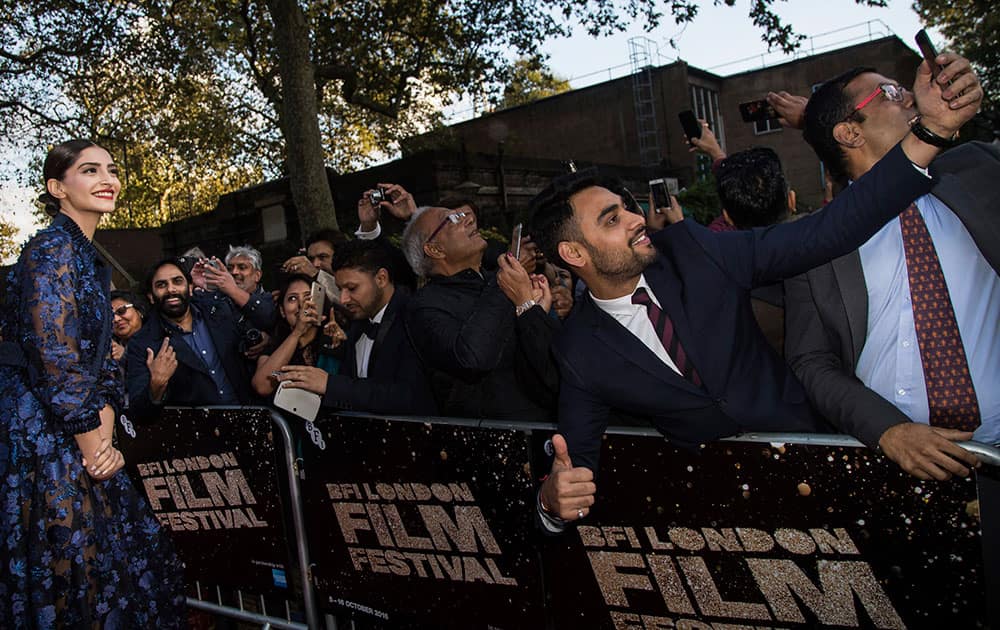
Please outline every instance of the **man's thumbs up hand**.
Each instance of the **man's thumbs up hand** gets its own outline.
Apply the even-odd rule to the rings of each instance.
[[[574,468],[565,439],[559,434],[555,434],[552,439],[554,458],[550,473],[542,485],[540,495],[542,509],[549,514],[568,521],[580,519],[587,515],[595,500],[596,486],[593,480],[593,472],[586,468]]]

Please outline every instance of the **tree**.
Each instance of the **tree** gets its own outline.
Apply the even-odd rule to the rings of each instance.
[[[19,252],[19,245],[17,241],[18,230],[15,226],[0,219],[0,263],[5,260],[13,257]]]
[[[175,215],[174,204],[196,207],[228,185],[283,172],[291,177],[293,198],[304,230],[338,225],[324,167],[332,158],[349,165],[364,162],[368,151],[388,155],[402,137],[440,122],[440,110],[463,93],[480,98],[502,92],[517,66],[513,58],[539,59],[541,44],[551,37],[568,35],[576,23],[596,37],[621,30],[638,19],[651,31],[668,15],[679,24],[697,17],[698,0],[227,0],[0,0],[0,127],[7,134],[33,133],[50,140],[68,133],[92,135],[121,146],[130,180],[126,201],[135,216],[154,224]],[[773,0],[752,0],[749,15],[769,45],[793,51],[802,39],[772,11]],[[885,0],[854,0],[858,3],[884,7]]]
[[[1000,14],[993,3],[982,0],[916,0],[912,6],[925,25],[939,29],[950,42],[949,48],[968,58],[975,66],[990,106],[995,110],[1000,102]]]
[[[511,77],[503,90],[502,98],[497,106],[502,109],[532,102],[536,100],[564,92],[569,91],[571,87],[568,80],[554,75],[540,58],[520,58],[514,64],[510,73]]]

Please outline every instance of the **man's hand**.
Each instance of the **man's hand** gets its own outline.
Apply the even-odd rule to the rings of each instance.
[[[319,271],[305,255],[299,255],[288,259],[282,264],[282,272],[290,274],[301,274],[314,279],[318,275]]]
[[[549,475],[543,483],[540,492],[541,507],[548,513],[568,521],[580,519],[589,514],[590,508],[595,502],[596,486],[593,480],[593,472],[586,468],[574,468],[570,457],[565,439],[559,434],[555,434],[552,439],[555,456]]]
[[[535,298],[530,275],[518,260],[514,259],[512,254],[508,252],[498,256],[498,264],[497,283],[503,292],[515,307]]]
[[[154,354],[152,348],[147,348],[147,357],[146,362],[150,375],[150,396],[152,400],[159,401],[165,392],[166,388],[178,365],[175,352],[169,343],[169,338],[165,338],[158,353]]]
[[[959,130],[961,126],[973,117],[978,110],[983,94],[979,81],[968,60],[954,53],[946,52],[935,58],[941,69],[936,80],[932,79],[929,67],[925,61],[918,67],[913,89],[922,124],[928,129],[940,136],[949,138]]]
[[[766,96],[766,100],[775,110],[779,115],[779,121],[782,126],[801,130],[805,127],[805,109],[809,98],[802,96],[789,94],[786,90],[775,93],[770,91]]]
[[[699,151],[706,154],[711,158],[713,162],[726,157],[726,155],[719,144],[715,135],[705,119],[698,119],[702,127],[702,133],[700,137],[687,139],[689,146],[689,152],[694,152]]]
[[[560,319],[565,319],[572,310],[574,302],[573,296],[569,288],[562,285],[559,284],[551,286],[552,301],[554,310]]]
[[[231,274],[217,258],[214,257],[208,261],[200,261],[196,265],[196,267],[200,265],[204,279],[204,283],[209,290],[217,290],[230,297],[239,292],[248,298],[248,294],[237,286],[234,278]]]
[[[914,422],[904,422],[891,427],[884,432],[879,441],[879,446],[889,459],[895,462],[906,472],[920,479],[928,480],[933,479],[946,480],[955,475],[965,477],[969,475],[969,467],[979,467],[979,460],[975,455],[954,443],[958,441],[966,441],[972,438],[973,433],[936,427]]]
[[[371,232],[375,230],[378,225],[380,212],[381,202],[378,208],[372,204],[370,198],[371,190],[364,192],[359,199],[357,205],[358,209],[359,229],[362,232]]]
[[[320,368],[308,366],[294,365],[284,366],[280,369],[281,375],[278,380],[286,383],[285,387],[301,389],[317,394],[321,395],[325,394],[329,377],[328,373]]]
[[[244,356],[249,360],[256,360],[268,347],[270,343],[270,335],[264,331],[260,331],[262,338],[261,342],[246,349]]]

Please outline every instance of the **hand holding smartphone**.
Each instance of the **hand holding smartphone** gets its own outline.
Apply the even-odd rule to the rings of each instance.
[[[928,64],[932,75],[932,79],[936,79],[940,71],[940,67],[935,60],[938,54],[929,37],[925,29],[921,29],[915,36],[915,40],[925,60]]]
[[[509,251],[515,259],[519,259],[520,255],[523,227],[523,223],[517,223],[513,229]]]
[[[743,121],[748,123],[780,118],[778,112],[764,99],[740,103],[738,107]]]
[[[659,179],[655,179],[648,182],[653,197],[654,205],[653,210],[661,208],[670,208],[670,203],[669,194],[665,180],[661,178]]]
[[[702,127],[693,111],[689,110],[685,110],[678,113],[678,117],[689,141],[694,138],[700,138],[702,134]]]

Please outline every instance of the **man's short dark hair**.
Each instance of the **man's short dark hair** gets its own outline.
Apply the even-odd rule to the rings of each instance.
[[[532,238],[547,258],[555,264],[562,260],[558,253],[558,244],[563,241],[583,241],[583,236],[569,200],[573,194],[590,187],[603,187],[623,197],[627,209],[634,212],[642,212],[639,208],[632,205],[634,201],[620,180],[601,175],[595,167],[555,177],[549,185],[534,197],[529,204]]]
[[[735,226],[739,229],[768,226],[782,221],[788,214],[788,187],[778,155],[772,149],[765,147],[756,147],[733,154],[722,160],[715,170],[717,190],[723,206]]]
[[[393,259],[388,246],[376,240],[367,240],[355,239],[337,247],[331,262],[331,267],[334,272],[346,268],[356,268],[372,275],[376,274],[379,269],[385,269],[391,282],[395,283],[393,268]]]
[[[318,242],[329,242],[335,249],[340,245],[348,241],[342,232],[332,229],[322,229],[310,235],[307,239],[305,243],[306,248]]]
[[[189,285],[193,284],[192,278],[188,270],[185,265],[185,261],[178,257],[168,257],[159,261],[151,268],[146,277],[145,286],[147,293],[152,294],[152,288],[153,278],[160,268],[168,265],[172,265],[176,267],[181,271]]]
[[[806,106],[803,136],[826,167],[837,180],[844,180],[847,176],[847,165],[843,149],[833,136],[833,131],[837,124],[852,116],[859,122],[863,122],[865,118],[862,112],[854,112],[855,103],[845,92],[846,85],[861,74],[878,72],[873,68],[867,67],[856,67],[825,82],[813,93]]]

